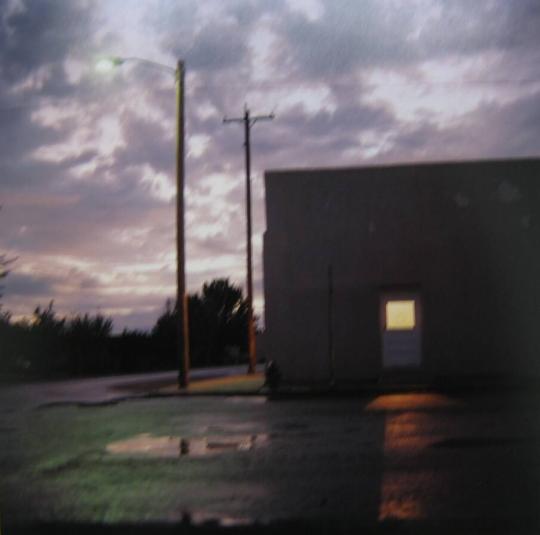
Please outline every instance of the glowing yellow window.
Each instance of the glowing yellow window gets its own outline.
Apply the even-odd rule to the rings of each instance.
[[[411,330],[415,328],[415,302],[412,300],[401,300],[399,301],[388,301],[386,304],[386,330]]]

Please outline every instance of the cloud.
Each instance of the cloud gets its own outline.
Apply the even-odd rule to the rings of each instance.
[[[14,271],[7,280],[7,283],[5,287],[5,296],[15,296],[19,297],[23,296],[42,297],[50,298],[55,293],[54,286],[58,279],[50,277],[33,276],[26,274],[18,273]]]
[[[63,63],[68,56],[84,48],[86,43],[90,42],[96,18],[95,3],[82,0],[74,0],[67,2],[60,0],[49,0],[41,2],[23,0],[19,2],[4,2],[4,16],[0,25],[0,61],[2,65],[3,81],[11,86],[26,82],[22,89],[38,89],[42,95],[65,95],[70,85],[67,78]]]
[[[539,92],[506,104],[487,103],[479,105],[475,110],[465,115],[462,120],[450,127],[442,128],[429,121],[413,125],[404,125],[394,133],[390,149],[376,156],[378,161],[399,161],[446,160],[525,157],[537,156],[540,152],[540,118],[538,108]]]
[[[521,0],[517,6],[503,0],[467,1],[418,0],[314,1],[300,4],[283,0],[224,0],[219,2],[158,0],[128,4],[115,0],[43,0],[39,2],[0,0],[0,142],[0,185],[1,221],[0,250],[19,257],[15,270],[6,281],[5,305],[18,314],[31,311],[39,300],[54,297],[60,313],[108,311],[116,317],[116,328],[149,326],[175,288],[175,80],[165,72],[128,62],[110,75],[99,77],[88,67],[97,55],[142,56],[173,66],[177,58],[186,60],[186,164],[187,270],[190,290],[197,290],[204,281],[220,276],[245,284],[245,197],[243,125],[222,125],[222,116],[241,116],[246,102],[255,115],[276,111],[275,121],[258,124],[252,129],[252,169],[256,302],[262,302],[261,234],[265,228],[263,171],[270,168],[360,165],[364,163],[538,155],[540,76],[540,10],[535,0]]]
[[[385,2],[369,0],[361,3],[352,1],[340,2],[325,2],[322,17],[313,21],[299,14],[290,14],[284,24],[275,25],[291,55],[290,61],[297,76],[324,77],[329,79],[348,73],[361,66],[386,65],[394,65],[408,63],[416,57],[414,45],[406,45],[406,37],[412,30],[413,18],[412,11],[403,7],[389,10]]]
[[[129,112],[125,111],[121,119],[123,134],[123,144],[115,149],[112,156],[114,162],[113,167],[117,170],[148,164],[156,171],[172,175],[175,163],[174,140],[174,131],[165,129],[162,124],[154,120],[146,119]]]

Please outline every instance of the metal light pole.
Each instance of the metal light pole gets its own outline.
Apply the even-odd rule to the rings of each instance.
[[[178,384],[180,388],[186,388],[189,383],[190,355],[189,332],[188,299],[186,292],[185,275],[185,227],[184,204],[185,170],[184,162],[185,158],[185,149],[184,145],[185,135],[184,126],[185,122],[184,109],[184,100],[185,96],[184,85],[184,62],[179,59],[176,69],[144,58],[132,57],[123,58],[117,57],[111,57],[100,60],[96,67],[101,71],[109,70],[129,61],[140,63],[174,74],[176,89],[176,109],[177,121],[176,144],[176,181],[177,187],[176,220],[177,272],[177,309],[179,317],[177,328],[179,373],[178,374]]]

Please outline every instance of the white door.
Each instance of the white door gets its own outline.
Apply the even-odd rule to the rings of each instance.
[[[381,300],[382,330],[382,342],[383,368],[408,368],[421,366],[421,338],[420,301],[417,294],[395,294],[393,295],[384,295]]]

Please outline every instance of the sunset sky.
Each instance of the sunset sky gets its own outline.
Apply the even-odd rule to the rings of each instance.
[[[116,331],[125,327],[150,329],[175,289],[175,208],[174,157],[175,108],[174,77],[141,64],[127,63],[107,74],[96,72],[95,61],[107,55],[140,57],[175,67],[177,57],[186,63],[186,196],[187,282],[190,292],[216,277],[229,277],[234,283],[245,285],[245,232],[243,134],[241,125],[222,125],[223,115],[240,116],[246,103],[254,114],[276,113],[275,121],[256,124],[252,130],[255,309],[262,316],[262,234],[265,228],[263,174],[265,169],[363,165],[377,163],[540,156],[540,2],[536,0],[65,0],[0,0],[0,252],[17,259],[4,283],[3,309],[21,318],[52,299],[59,314],[100,313],[113,317]]]

